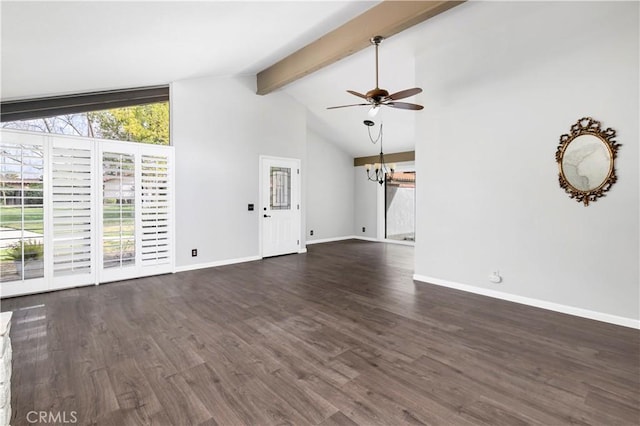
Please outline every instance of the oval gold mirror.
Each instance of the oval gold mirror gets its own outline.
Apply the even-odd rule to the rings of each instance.
[[[616,134],[614,130],[610,128],[602,130],[599,122],[589,117],[579,119],[576,124],[572,125],[570,134],[565,134],[560,137],[560,143],[556,152],[556,158],[559,168],[559,184],[572,198],[586,206],[592,201],[596,201],[600,197],[604,196],[616,179],[614,163],[619,145],[613,140]]]

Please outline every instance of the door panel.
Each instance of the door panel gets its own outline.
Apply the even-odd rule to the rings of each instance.
[[[299,192],[299,160],[278,158],[262,157],[261,165],[262,186],[261,190],[262,208],[262,256],[266,257],[299,252],[300,242],[300,221]]]
[[[102,162],[101,173],[103,182],[100,193],[102,211],[100,232],[101,240],[101,259],[100,282],[113,281],[149,275],[172,272],[173,264],[172,151],[165,147],[135,144],[124,144],[103,143],[100,157]]]

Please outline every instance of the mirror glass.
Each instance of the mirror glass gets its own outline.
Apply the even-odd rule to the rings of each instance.
[[[574,138],[566,148],[562,157],[562,171],[569,184],[579,191],[590,191],[595,189],[602,185],[608,177],[611,170],[613,161],[611,152],[606,142],[597,136],[590,134],[584,134]]]

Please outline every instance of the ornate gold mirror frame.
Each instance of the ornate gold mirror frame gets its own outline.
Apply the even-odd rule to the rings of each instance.
[[[584,117],[571,126],[571,133],[562,135],[556,153],[556,158],[559,168],[559,184],[572,198],[586,206],[604,195],[617,180],[614,164],[619,144],[613,140],[616,135],[615,130],[608,128],[602,131],[600,122],[588,117]]]

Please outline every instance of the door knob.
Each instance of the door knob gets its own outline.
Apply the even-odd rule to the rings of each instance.
[[[272,217],[270,215],[264,214],[263,217],[267,218],[268,217]]]

